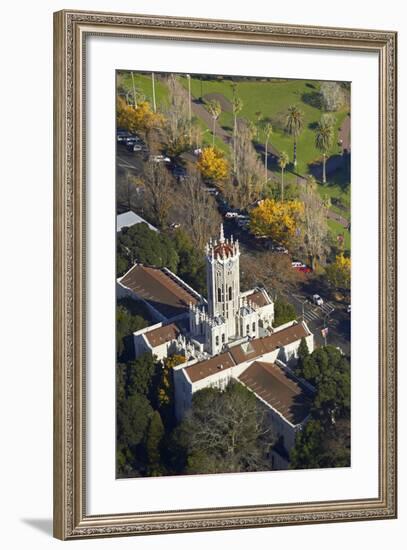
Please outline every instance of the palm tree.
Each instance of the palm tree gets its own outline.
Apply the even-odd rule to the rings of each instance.
[[[131,71],[132,83],[133,93],[133,97],[134,107],[136,110],[137,106],[136,89],[134,77],[134,75],[133,71]]]
[[[315,145],[318,150],[322,152],[323,158],[323,183],[326,183],[326,158],[328,153],[332,146],[333,136],[333,129],[332,125],[328,122],[323,119],[318,124],[316,131],[315,141]]]
[[[207,107],[209,112],[213,119],[213,148],[215,144],[216,125],[216,121],[219,117],[221,113],[221,106],[218,100],[213,100],[208,103]]]
[[[153,107],[153,111],[156,112],[156,100],[155,83],[155,77],[154,72],[151,73],[152,81],[152,89]]]
[[[296,105],[293,105],[288,108],[288,114],[286,120],[286,128],[288,132],[293,138],[294,145],[293,162],[295,168],[297,164],[297,140],[303,128],[303,124],[304,120],[303,118],[303,114]]]
[[[264,128],[265,136],[266,137],[265,144],[265,181],[267,184],[268,176],[268,143],[273,131],[273,127],[272,127],[271,123],[267,123]]]
[[[236,166],[236,149],[237,127],[237,116],[243,108],[243,102],[241,98],[235,94],[235,87],[234,89],[234,93],[232,101],[232,109],[234,118],[233,139],[233,166],[235,172]]]
[[[281,170],[281,199],[283,202],[284,198],[284,171],[289,161],[289,158],[287,153],[283,151],[284,152],[281,152],[278,160],[278,164]]]
[[[263,115],[261,111],[257,111],[255,114],[256,118],[256,139],[258,139],[259,132],[259,128],[260,128]]]

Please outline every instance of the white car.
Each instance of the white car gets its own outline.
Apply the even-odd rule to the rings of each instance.
[[[293,268],[298,268],[307,267],[302,262],[298,261],[293,261],[291,264]]]
[[[350,303],[347,307],[347,313],[349,313],[350,315],[351,311],[351,305]]]
[[[312,297],[312,302],[317,305],[320,306],[322,306],[324,303],[323,299],[317,294],[314,294]]]
[[[150,159],[151,161],[159,163],[160,162],[170,163],[171,161],[172,160],[168,157],[163,155],[154,155],[150,157]]]
[[[231,219],[233,218],[237,218],[238,217],[238,213],[237,212],[229,211],[230,212],[226,212],[225,217],[226,218]]]

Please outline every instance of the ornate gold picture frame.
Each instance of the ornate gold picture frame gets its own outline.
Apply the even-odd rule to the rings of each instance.
[[[55,12],[54,19],[54,536],[62,539],[229,529],[283,525],[395,518],[397,513],[396,394],[396,143],[396,84],[397,34],[390,31],[332,28],[137,15],[71,11]],[[86,139],[84,89],[86,71],[85,54],[87,38],[94,35],[122,38],[146,38],[184,42],[188,41],[296,48],[307,48],[375,53],[378,57],[379,133],[378,137],[379,175],[379,194],[377,201],[379,224],[378,300],[379,304],[378,378],[378,497],[371,498],[284,504],[256,505],[149,512],[91,515],[87,514],[86,471],[86,225],[86,176],[85,145]]]

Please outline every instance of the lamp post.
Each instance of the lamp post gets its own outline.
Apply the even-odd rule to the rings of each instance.
[[[191,125],[192,121],[191,104],[191,78],[190,74],[187,74],[186,77],[187,77],[188,85],[188,105],[189,125],[189,142],[191,145]]]
[[[156,102],[155,85],[155,75],[153,71],[152,74],[152,86],[153,104],[153,111],[156,112]]]

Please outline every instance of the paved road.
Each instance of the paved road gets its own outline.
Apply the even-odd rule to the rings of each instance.
[[[285,297],[295,308],[299,319],[301,319],[304,311],[304,319],[310,329],[314,334],[316,344],[320,345],[324,345],[325,341],[321,333],[322,328],[328,327],[328,334],[325,343],[340,347],[346,356],[350,357],[350,316],[346,311],[345,306],[338,306],[330,301],[325,302],[322,306],[318,306],[310,302],[309,297],[303,294],[286,292]]]
[[[203,103],[196,99],[192,99],[192,110],[194,115],[202,119],[206,123],[208,127],[212,133],[213,125],[213,118],[205,107]],[[227,144],[229,144],[231,140],[231,136],[216,120],[215,124],[215,128],[216,136],[223,140]]]
[[[346,151],[350,153],[351,149],[351,133],[350,135],[351,120],[349,114],[344,120],[341,127],[339,133],[339,137],[341,141],[342,139],[342,152]]]

